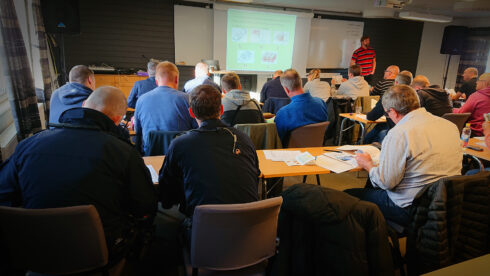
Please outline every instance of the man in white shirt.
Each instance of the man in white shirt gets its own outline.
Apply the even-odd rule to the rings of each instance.
[[[462,149],[459,138],[459,132],[456,126],[451,122],[427,112],[424,108],[420,108],[418,96],[412,88],[406,85],[396,85],[389,89],[383,97],[382,102],[386,112],[396,125],[390,131],[383,141],[379,160],[379,164],[374,164],[370,156],[365,153],[357,153],[356,158],[358,165],[369,172],[369,176],[372,187],[367,187],[363,189],[351,189],[346,192],[363,200],[370,201],[378,205],[385,218],[406,227],[410,222],[409,208],[415,196],[424,186],[437,181],[442,178],[461,174],[462,164]]]

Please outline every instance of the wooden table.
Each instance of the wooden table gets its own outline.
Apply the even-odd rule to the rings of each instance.
[[[331,171],[319,166],[313,165],[293,166],[289,166],[282,162],[277,161],[273,161],[266,159],[263,150],[257,150],[257,154],[259,162],[259,167],[261,172],[262,188],[262,197],[266,198],[271,189],[268,189],[267,184],[267,179],[272,178],[291,176],[318,175],[321,174],[326,174],[331,173]],[[337,147],[321,147],[299,148],[277,149],[275,150],[292,150],[290,151],[298,150],[302,152],[307,151],[314,156],[318,156],[323,154],[325,149],[335,150]],[[359,167],[357,168],[350,171],[360,171],[363,169]]]
[[[469,145],[481,148],[483,148],[483,151],[477,151],[466,148],[463,148],[463,152],[466,154],[468,154],[478,158],[481,159],[485,160],[490,161],[490,151],[486,146],[478,145],[476,144],[479,143],[484,143],[484,141],[474,138],[470,138],[469,143]]]
[[[490,271],[490,254],[486,254],[486,255],[472,259],[453,265],[422,275],[425,276],[449,276],[472,275],[488,275]]]
[[[288,166],[283,162],[273,161],[266,159],[263,150],[257,150],[257,154],[261,173],[260,177],[262,181],[262,197],[265,198],[268,192],[267,187],[267,179],[280,177],[325,174],[331,173],[331,171],[315,165],[292,166]],[[162,156],[149,156],[143,157],[145,164],[152,165],[156,172],[158,173],[163,164],[165,156],[161,155]],[[275,149],[278,150],[298,150],[302,152],[307,151],[314,156],[318,156],[325,153],[324,149],[329,149],[334,150],[338,147],[313,147],[309,148]],[[359,167],[350,171],[360,171],[363,169]]]
[[[151,165],[155,170],[158,173],[162,166],[165,158],[164,154],[159,156],[147,156],[143,157],[143,159],[146,165]]]
[[[348,120],[353,121],[351,122],[358,123],[361,127],[361,131],[360,144],[364,143],[363,142],[365,131],[365,125],[369,124],[386,123],[386,119],[379,119],[375,121],[372,121],[358,117],[356,113],[343,113],[339,114],[339,116],[344,118],[341,123],[340,131],[339,136],[339,143],[338,145],[340,146],[342,142],[343,132],[344,132],[352,128],[354,125],[351,126],[344,130],[345,122]]]

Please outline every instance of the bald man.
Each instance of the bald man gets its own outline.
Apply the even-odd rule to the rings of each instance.
[[[136,104],[134,119],[134,129],[139,141],[141,141],[142,150],[148,155],[150,147],[148,137],[149,132],[154,130],[161,131],[186,131],[198,127],[196,120],[191,117],[188,111],[189,105],[189,94],[177,90],[179,81],[179,72],[175,64],[166,61],[158,64],[155,76],[158,87],[140,97]]]
[[[76,65],[69,71],[69,82],[54,91],[51,97],[49,123],[58,123],[60,115],[66,110],[75,107],[81,107],[83,102],[87,99],[95,88],[95,83],[94,72],[84,65]]]
[[[448,93],[438,85],[430,85],[428,78],[422,75],[418,75],[413,79],[411,87],[415,89],[419,97],[420,107],[424,108],[429,112],[437,116],[441,116],[447,113],[452,113],[452,102],[449,93]]]
[[[209,77],[209,69],[208,65],[202,62],[200,62],[196,64],[194,74],[195,74],[195,78],[190,80],[185,83],[183,91],[187,93],[190,93],[196,87],[200,85],[210,85],[214,87],[220,91],[221,93],[221,90],[219,86]]]
[[[282,85],[281,86],[280,78],[284,71],[280,70],[276,70],[273,75],[272,80],[267,81],[263,86],[261,91],[260,98],[260,102],[263,103],[269,98],[273,97],[284,98],[288,98],[288,96],[285,91]]]
[[[126,100],[122,91],[117,88],[107,86],[96,89],[86,101],[83,106],[67,110],[60,117],[61,127],[44,131],[20,142],[12,156],[0,166],[0,205],[11,206],[20,206],[31,209],[51,208],[81,205],[94,205],[100,216],[104,228],[110,260],[118,260],[129,245],[130,233],[133,229],[138,232],[137,221],[145,217],[152,217],[156,214],[157,198],[150,174],[137,150],[125,139],[119,136],[117,125],[126,111]]]
[[[378,81],[372,90],[370,94],[373,96],[377,95],[382,96],[390,87],[394,85],[395,78],[396,78],[400,70],[398,66],[394,65],[389,66],[385,69],[384,74],[383,80]]]
[[[490,112],[490,73],[483,73],[479,78],[477,82],[476,87],[477,91],[470,95],[467,100],[465,104],[460,108],[454,109],[454,113],[471,113],[470,117],[468,121],[472,130],[472,136],[482,136],[483,132],[482,125],[485,120],[483,115]]]
[[[458,100],[463,94],[466,99],[472,94],[472,93],[476,91],[476,84],[478,76],[478,69],[474,67],[469,67],[464,70],[463,75],[463,82],[461,86],[456,88],[456,92],[452,97],[453,100]]]

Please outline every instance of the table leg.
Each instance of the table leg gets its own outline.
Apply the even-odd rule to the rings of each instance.
[[[362,145],[363,143],[364,136],[365,132],[365,127],[363,123],[361,122],[359,122],[359,124],[361,128],[361,135],[359,145]]]
[[[348,118],[344,118],[341,123],[341,126],[339,134],[339,141],[338,146],[341,146],[342,144],[342,138],[344,130],[344,126],[346,121]]]
[[[267,187],[267,181],[263,176],[262,179],[262,199],[266,199],[267,197],[267,192],[268,194]]]

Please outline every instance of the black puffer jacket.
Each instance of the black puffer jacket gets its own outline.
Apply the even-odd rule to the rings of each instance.
[[[279,252],[272,262],[272,275],[306,275],[310,276],[319,275],[393,275],[393,265],[385,222],[381,213],[377,206],[371,203],[362,201],[343,192],[308,184],[298,184],[289,188],[282,194],[284,201],[279,215],[278,234],[280,239]]]
[[[424,187],[415,198],[412,205],[413,220],[408,229],[407,250],[407,260],[410,274],[416,275],[434,270],[486,254],[490,252],[490,171],[471,176],[456,176],[443,179],[432,185]]]

